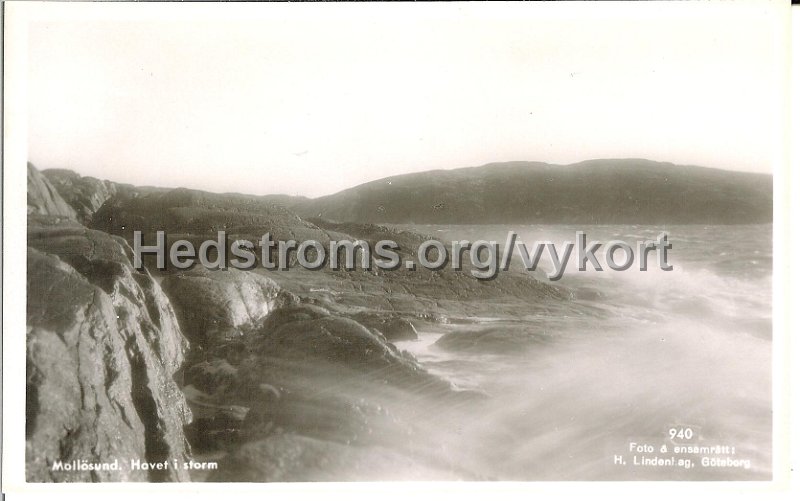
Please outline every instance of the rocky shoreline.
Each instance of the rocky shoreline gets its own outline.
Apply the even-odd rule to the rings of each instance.
[[[417,330],[470,320],[482,314],[548,312],[568,296],[561,290],[524,275],[508,274],[489,284],[451,270],[388,273],[291,270],[273,273],[263,270],[135,270],[132,264],[131,229],[162,229],[201,240],[221,229],[247,235],[270,231],[279,238],[419,239],[423,236],[372,225],[345,225],[305,219],[260,197],[132,187],[84,177],[62,170],[41,172],[28,165],[28,225],[26,471],[28,481],[250,481],[335,480],[355,473],[358,479],[396,478],[400,471],[436,472],[436,478],[471,478],[456,465],[425,459],[410,438],[406,450],[397,450],[398,437],[415,437],[415,427],[443,404],[458,406],[483,397],[428,372],[411,354],[398,350],[392,342],[417,338]],[[135,470],[126,466],[133,457],[147,462],[218,458],[218,470],[196,473],[178,469]],[[110,462],[121,458],[119,470],[53,471],[52,463],[77,461]],[[377,455],[391,458],[390,462],[370,460]],[[386,470],[386,463],[399,465],[394,472]]]

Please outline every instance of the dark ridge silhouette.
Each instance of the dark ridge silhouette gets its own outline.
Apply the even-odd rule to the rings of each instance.
[[[718,224],[763,223],[772,221],[772,175],[748,173],[635,159],[618,160],[592,160],[564,166],[533,162],[492,163],[479,167],[422,172],[390,177],[366,183],[332,195],[310,200],[297,200],[288,206],[304,217],[318,217],[334,221],[382,223],[451,224],[569,223],[578,224]]]

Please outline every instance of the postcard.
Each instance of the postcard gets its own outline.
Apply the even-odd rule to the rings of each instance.
[[[688,488],[782,492],[792,483],[789,437],[790,223],[789,216],[790,8],[782,2],[352,3],[337,4],[5,2],[3,492],[98,492],[171,493],[182,488],[208,493],[365,487],[369,492],[443,489],[528,492],[565,489],[611,494]]]

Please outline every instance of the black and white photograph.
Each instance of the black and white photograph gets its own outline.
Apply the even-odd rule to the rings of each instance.
[[[225,483],[233,493],[241,483],[479,482],[743,482],[769,486],[788,483],[788,284],[789,180],[790,7],[788,2],[278,3],[273,4],[11,2],[4,4],[3,306],[3,492],[51,483]]]

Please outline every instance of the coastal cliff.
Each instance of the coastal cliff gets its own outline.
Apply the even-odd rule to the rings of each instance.
[[[188,480],[188,473],[179,470],[155,471],[132,470],[128,459],[154,462],[174,458],[185,459],[189,453],[182,429],[192,418],[175,377],[188,347],[171,306],[160,287],[148,273],[134,270],[130,262],[130,250],[123,240],[79,226],[41,216],[29,219],[27,307],[27,344],[26,473],[29,481],[79,481]],[[62,471],[54,469],[55,464],[83,460],[100,463],[111,462],[119,459],[120,470],[82,471]]]

